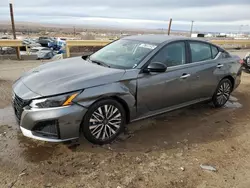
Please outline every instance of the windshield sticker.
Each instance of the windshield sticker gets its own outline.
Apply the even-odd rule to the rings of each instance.
[[[147,44],[140,44],[139,47],[141,47],[151,49],[153,50],[154,49],[158,46],[155,45]]]
[[[133,69],[137,67],[137,64],[136,64],[132,67]]]

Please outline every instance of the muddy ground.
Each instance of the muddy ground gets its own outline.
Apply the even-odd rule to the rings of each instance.
[[[128,125],[128,132],[113,143],[102,147],[90,144],[84,138],[80,138],[80,146],[75,147],[71,144],[54,144],[31,140],[22,136],[14,119],[14,115],[10,106],[11,94],[11,84],[21,73],[42,63],[37,61],[31,62],[1,61],[0,67],[0,187],[25,187],[29,188],[52,187],[100,188],[104,187],[117,188],[143,188],[147,187],[172,188],[246,188],[250,187],[250,90],[250,74],[243,73],[241,86],[233,93],[233,97],[224,109],[214,109],[210,104],[198,104],[185,109],[178,110],[167,114]],[[217,168],[217,173],[201,169],[200,164],[207,164]]]

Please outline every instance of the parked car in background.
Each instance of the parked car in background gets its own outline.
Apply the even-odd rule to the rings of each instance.
[[[40,43],[42,47],[48,47],[49,43],[52,43],[56,40],[54,38],[48,37],[40,37],[39,36],[38,43]]]
[[[212,101],[215,107],[222,107],[228,100],[232,91],[238,87],[241,81],[242,67],[239,57],[230,54],[222,48],[207,42],[189,38],[161,35],[142,35],[122,38],[106,46],[90,56],[71,58],[42,65],[26,73],[13,84],[13,105],[15,114],[23,134],[28,137],[46,141],[59,142],[77,139],[82,131],[88,141],[97,144],[106,144],[114,140],[124,129],[125,124],[167,112],[201,102]]]
[[[35,48],[31,48],[29,53],[32,55],[38,55],[40,53],[53,51],[49,48],[47,47],[33,47]]]
[[[66,44],[65,40],[63,40],[59,38],[58,38],[54,40],[53,41],[48,43],[48,47],[52,49],[57,51],[61,49],[62,47],[66,45]]]
[[[41,47],[41,44],[37,43],[37,41],[35,39],[27,38],[22,41],[22,42],[24,46],[20,47],[21,53],[21,55],[28,55],[28,52],[30,49],[34,47]],[[29,50],[27,51],[25,50]]]
[[[15,54],[16,53],[16,49],[12,47],[0,47],[0,54],[2,55],[6,55]]]
[[[25,39],[22,41],[23,45],[27,46],[28,48],[37,47],[41,47],[41,44],[37,43],[35,40],[27,38],[28,39]]]
[[[54,57],[57,53],[56,51],[50,50],[51,51],[47,50],[49,51],[45,50],[43,51],[38,52],[37,57],[38,60],[46,59],[50,59]]]
[[[243,67],[244,67],[246,71],[250,72],[250,53],[247,53],[244,59],[243,60]]]

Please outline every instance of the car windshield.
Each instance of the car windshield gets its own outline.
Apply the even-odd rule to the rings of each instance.
[[[101,62],[106,65],[113,68],[125,69],[129,69],[136,68],[143,58],[148,55],[151,51],[157,47],[157,45],[138,41],[122,39],[112,43],[98,51],[89,57],[89,59],[93,62]]]

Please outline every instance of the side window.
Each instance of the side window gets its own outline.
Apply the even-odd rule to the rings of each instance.
[[[168,45],[167,45],[160,50],[151,60],[151,62],[159,62],[163,63],[168,67],[174,66],[181,65],[186,63],[186,55],[185,46],[185,42],[175,42],[177,43],[172,43]]]
[[[200,42],[189,42],[191,51],[192,58],[192,62],[196,62],[203,61],[207,60],[212,59],[211,49],[209,44],[204,43]]]
[[[219,51],[217,47],[212,45],[211,44],[212,56],[213,59],[218,55]]]

